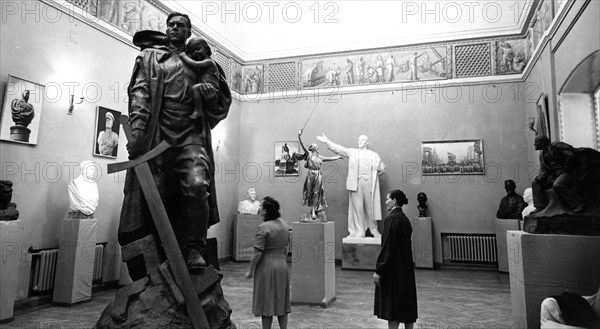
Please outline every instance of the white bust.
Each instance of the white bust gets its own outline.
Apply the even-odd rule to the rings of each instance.
[[[524,209],[522,212],[522,216],[523,218],[528,215],[529,215],[529,213],[536,209],[534,205],[533,204],[533,199],[532,188],[526,188],[524,192],[523,197],[524,201],[528,204]]]
[[[256,200],[256,195],[257,197],[256,191],[254,188],[250,188],[247,193],[247,198],[239,203],[238,208],[238,213],[241,214],[250,214],[257,215],[261,205],[260,201]]]
[[[97,186],[95,182],[97,173],[95,165],[92,161],[85,160],[80,163],[81,174],[68,184],[69,200],[70,204],[69,207],[70,211],[79,211],[86,215],[92,215],[95,211],[99,201],[99,195]]]

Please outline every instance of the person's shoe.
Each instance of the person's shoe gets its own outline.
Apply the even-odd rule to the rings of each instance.
[[[194,249],[190,249],[190,250],[187,255],[186,260],[186,264],[188,268],[188,269],[192,269],[197,268],[206,267],[206,262],[198,250]]]

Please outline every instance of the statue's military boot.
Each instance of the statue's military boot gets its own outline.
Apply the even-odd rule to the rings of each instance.
[[[195,249],[189,249],[191,250],[187,253],[186,262],[188,269],[192,269],[197,268],[206,267],[206,262],[199,251]]]

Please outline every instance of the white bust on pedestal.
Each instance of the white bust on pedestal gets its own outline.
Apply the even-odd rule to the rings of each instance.
[[[81,174],[68,184],[69,202],[69,211],[66,219],[61,222],[60,240],[53,295],[53,303],[65,305],[70,305],[91,299],[93,274],[94,270],[95,254],[89,250],[90,246],[95,246],[97,241],[97,220],[93,216],[98,205],[99,197],[98,189],[95,181],[98,177],[95,162],[85,160],[80,163]]]
[[[84,217],[91,218],[93,215],[98,205],[99,199],[99,195],[96,180],[97,171],[94,162],[87,160],[85,160],[80,163],[80,168],[81,172],[79,176],[73,180],[68,184],[69,202],[69,218],[79,218],[78,216],[84,215]]]
[[[524,200],[527,204],[526,209],[525,207],[522,212],[522,216],[523,220],[527,215],[537,208],[533,205],[533,199],[532,188],[528,188],[524,190],[523,198]]]
[[[247,198],[239,203],[238,208],[238,213],[241,214],[249,214],[256,215],[260,209],[261,204],[260,201],[256,200],[257,194],[255,189],[254,188],[250,188],[247,192]]]

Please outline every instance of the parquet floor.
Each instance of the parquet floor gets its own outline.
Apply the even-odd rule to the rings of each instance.
[[[451,270],[443,270],[416,270],[419,318],[414,328],[441,329],[456,329],[460,328],[483,329],[512,328],[509,275],[487,271]],[[387,322],[373,316],[373,294],[372,271],[344,271],[338,266],[336,270],[336,300],[328,309],[315,306],[292,306],[288,328],[295,329],[387,328]],[[15,312],[15,320],[8,324],[0,325],[0,329],[17,328],[21,329],[36,328],[69,329],[92,328],[105,306],[113,300],[114,290],[94,294],[92,301],[69,307],[63,307],[44,305]],[[225,296],[233,311],[232,318],[239,329],[260,329],[260,319],[251,315],[252,280],[246,280],[243,276],[248,263],[227,262],[221,265],[221,269],[224,274],[222,284]],[[278,328],[276,319],[273,328]]]

